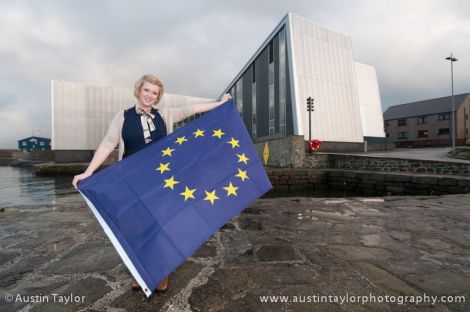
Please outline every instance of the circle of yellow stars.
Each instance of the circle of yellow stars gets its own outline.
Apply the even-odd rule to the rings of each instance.
[[[174,143],[181,146],[190,139],[196,139],[202,137],[206,137],[206,130],[197,129],[188,139],[184,136],[178,137]],[[186,202],[191,199],[195,199],[196,188],[191,189],[188,185],[185,185],[185,190],[179,194],[184,198],[185,203]],[[226,197],[234,196],[234,197],[238,196],[237,191],[240,187],[233,185],[232,181],[229,181],[229,185],[221,187],[226,191]],[[212,190],[213,191],[204,190],[205,194],[204,201],[209,201],[213,205],[217,202],[215,201],[221,198],[217,196],[216,189]],[[171,175],[169,179],[164,179],[165,185],[162,187],[174,190],[175,185],[180,183],[180,181],[175,180],[175,176]],[[155,170],[163,174],[168,171],[171,172],[171,167],[170,169],[171,161],[165,162],[160,162],[159,166]],[[162,150],[162,159],[168,158],[168,161],[172,157],[175,150],[168,146],[166,149]],[[243,182],[248,179],[247,170],[242,170],[241,168],[237,168],[238,172],[234,177],[239,178]],[[240,154],[236,153],[235,154],[238,159],[237,163],[241,163],[247,165],[250,159],[243,153]],[[220,128],[216,130],[212,130],[212,137],[222,140],[225,134]],[[225,143],[231,145],[232,149],[240,148],[239,141],[233,137]]]

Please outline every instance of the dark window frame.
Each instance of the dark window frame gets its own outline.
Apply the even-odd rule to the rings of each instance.
[[[417,118],[417,122],[418,126],[420,124],[426,124],[428,123],[428,119],[427,117],[429,116],[425,115],[423,116],[418,116]]]
[[[442,128],[438,129],[438,135],[449,135],[450,133],[450,128]],[[448,131],[443,131],[443,130],[447,130]]]
[[[407,132],[405,131],[403,132],[398,132],[397,135],[397,139],[400,140],[404,140],[408,139],[407,136]]]
[[[449,113],[441,113],[443,114],[439,114],[438,117],[438,121],[442,121],[449,120],[450,118]]]

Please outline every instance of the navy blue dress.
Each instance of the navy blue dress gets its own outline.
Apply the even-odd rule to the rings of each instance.
[[[146,146],[143,130],[141,122],[141,116],[136,111],[135,106],[124,111],[124,122],[122,130],[122,136],[124,143],[124,153],[123,158],[127,157],[140,150]],[[156,129],[150,132],[151,136],[151,142],[148,144],[151,144],[164,137],[167,135],[165,122],[159,113],[157,109],[152,108],[151,112],[155,117],[152,119],[154,123]]]

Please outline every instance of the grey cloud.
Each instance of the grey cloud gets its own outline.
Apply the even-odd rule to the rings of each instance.
[[[275,26],[289,10],[334,30],[351,35],[355,60],[376,67],[384,110],[389,105],[450,94],[449,64],[443,58],[453,51],[459,58],[455,68],[455,88],[457,93],[469,91],[467,85],[470,61],[464,57],[470,46],[468,39],[470,32],[470,1],[454,0],[445,2],[418,0],[375,1],[369,0],[339,1],[272,1],[266,0],[218,1],[212,0],[190,1],[90,1],[29,0],[0,3],[0,36],[5,35],[9,40],[0,42],[0,114],[17,106],[28,127],[48,128],[50,110],[49,79],[59,79],[131,88],[137,78],[146,73],[155,73],[164,81],[168,92],[205,97],[216,97],[228,84]],[[30,135],[30,131],[12,123],[9,128],[19,127],[12,133]],[[15,24],[11,16],[24,16],[25,20]],[[1,147],[9,140],[2,137],[0,141]],[[17,140],[12,134],[10,140]]]

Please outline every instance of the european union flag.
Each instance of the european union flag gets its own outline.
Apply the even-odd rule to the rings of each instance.
[[[78,188],[131,273],[141,286],[147,296],[151,294],[158,284],[175,269],[214,233],[272,187],[256,151],[233,101],[229,101],[162,139],[146,147],[142,150],[80,182]]]

